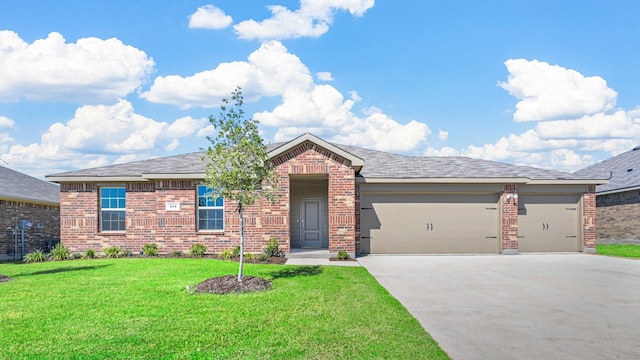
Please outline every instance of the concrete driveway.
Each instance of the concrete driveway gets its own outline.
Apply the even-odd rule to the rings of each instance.
[[[640,261],[583,254],[533,254],[527,255],[431,256],[368,256],[357,259],[394,296],[411,312],[449,355],[455,360],[470,359],[640,359]]]

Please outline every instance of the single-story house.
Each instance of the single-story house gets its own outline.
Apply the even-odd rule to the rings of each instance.
[[[37,249],[47,249],[53,241],[57,241],[60,236],[60,220],[59,186],[24,174],[0,165],[0,260],[19,259],[25,254]],[[22,240],[23,229],[24,231],[24,248]]]
[[[406,156],[331,143],[307,133],[287,142],[268,145],[268,154],[279,175],[278,198],[274,205],[264,201],[245,210],[248,221],[246,241],[247,251],[258,252],[270,237],[279,239],[283,252],[297,248],[328,249],[332,255],[342,250],[352,254],[504,253],[550,251],[595,252],[595,187],[606,180],[566,173],[462,157],[434,157]],[[222,199],[214,200],[207,197],[207,188],[203,184],[205,165],[200,152],[50,175],[46,179],[60,184],[62,242],[76,251],[118,245],[137,251],[146,243],[155,241],[163,252],[187,251],[192,243],[202,243],[212,252],[233,248],[239,241],[239,223],[235,204]]]
[[[640,244],[640,145],[629,151],[590,166],[575,173],[581,176],[604,178],[610,179],[607,184],[596,185],[596,217],[598,225],[597,232],[597,243],[623,243]]]

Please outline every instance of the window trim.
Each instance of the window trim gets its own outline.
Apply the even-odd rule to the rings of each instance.
[[[196,188],[196,232],[219,233],[223,233],[225,230],[225,209],[224,207],[225,203],[225,199],[221,198],[222,202],[222,205],[206,206],[200,206],[200,198],[202,197],[200,194],[200,189],[203,187],[209,189],[208,185],[197,185]],[[222,227],[219,229],[202,229],[200,226],[200,210],[222,210]],[[204,198],[208,197],[205,192]]]
[[[99,200],[100,204],[99,209],[99,231],[102,233],[106,233],[110,234],[117,233],[122,233],[126,232],[126,195],[127,193],[126,186],[103,186],[99,188]],[[124,202],[125,200],[124,208],[103,208],[103,189],[124,189]],[[103,213],[106,212],[124,212],[124,228],[121,230],[104,230],[103,225],[104,218]]]

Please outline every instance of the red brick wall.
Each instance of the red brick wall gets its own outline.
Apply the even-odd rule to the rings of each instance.
[[[582,201],[583,205],[583,252],[595,253],[596,243],[596,204],[595,185],[590,185],[585,193],[583,193]]]
[[[224,249],[230,249],[239,244],[240,226],[236,203],[225,201],[225,231],[211,232],[197,231],[196,181],[175,181],[127,182],[126,203],[126,231],[122,233],[107,233],[99,231],[99,189],[96,183],[61,183],[61,241],[73,251],[84,251],[90,248],[100,251],[109,246],[125,247],[135,253],[139,252],[145,243],[156,242],[162,254],[178,250],[187,252],[193,243],[200,243],[208,247],[208,252],[219,252]],[[278,238],[283,252],[290,252],[289,221],[289,187],[291,174],[302,175],[328,174],[329,251],[334,253],[341,249],[355,255],[356,245],[356,198],[355,173],[348,161],[310,142],[306,142],[273,159],[279,175],[278,196],[274,205],[265,200],[245,209],[245,252],[259,252],[270,237]],[[180,202],[180,211],[166,211],[165,202]]]
[[[501,197],[502,211],[502,252],[514,254],[518,252],[518,209],[517,198],[508,198],[517,194],[517,185],[513,184],[504,186],[503,193]],[[583,235],[583,252],[595,252],[596,238],[596,205],[595,186],[588,186],[582,196],[583,208],[582,221],[583,227],[582,231]]]
[[[502,253],[509,254],[513,254],[517,253],[518,247],[518,205],[516,195],[517,197],[517,185],[513,184],[508,185],[504,185],[503,192],[500,200],[502,207],[501,232],[502,238]]]
[[[60,223],[59,219],[60,211],[59,207],[4,200],[0,200],[0,260],[14,259],[16,249],[15,238],[13,232],[16,226],[20,224],[21,220],[26,220],[31,222],[32,226],[24,229],[24,247],[25,255],[37,249],[47,249],[47,241],[60,238]],[[18,246],[17,248],[18,260],[22,254],[22,235],[19,230],[17,236]]]
[[[356,249],[356,195],[355,172],[348,160],[334,154],[325,149],[310,142],[306,142],[273,159],[274,164],[278,165],[278,171],[281,180],[288,188],[289,182],[289,175],[321,175],[328,174],[328,216],[329,238],[329,252],[335,253],[342,249],[354,256]],[[286,199],[288,205],[288,190]]]

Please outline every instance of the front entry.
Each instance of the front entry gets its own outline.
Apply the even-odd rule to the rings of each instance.
[[[322,201],[319,199],[302,199],[300,208],[301,214],[301,227],[300,231],[301,235],[301,248],[320,248],[322,244],[322,224],[321,220],[322,208]]]

